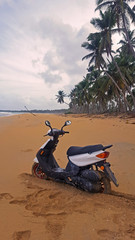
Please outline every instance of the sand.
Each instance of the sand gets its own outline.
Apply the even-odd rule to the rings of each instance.
[[[5,240],[51,240],[55,239],[64,240],[112,240],[122,240],[135,239],[135,144],[135,118],[106,117],[104,116],[97,117],[62,115],[55,115],[39,114],[35,117],[30,114],[23,114],[0,118],[0,162],[1,166],[0,183],[0,239]],[[111,164],[119,183],[118,189],[112,183],[112,195],[96,194],[87,193],[70,186],[50,181],[42,180],[32,177],[31,172],[31,167],[36,153],[39,148],[49,137],[42,137],[48,130],[47,126],[43,125],[45,120],[49,120],[53,127],[60,128],[66,120],[71,120],[73,124],[65,128],[71,133],[61,138],[55,154],[55,156],[60,166],[64,168],[67,162],[66,155],[67,150],[71,145],[82,146],[102,143],[104,145],[114,144],[110,151],[109,161]]]

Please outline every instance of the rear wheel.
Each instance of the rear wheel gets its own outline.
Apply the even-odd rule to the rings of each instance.
[[[32,175],[41,179],[46,179],[47,181],[48,178],[46,174],[42,171],[42,169],[39,165],[39,163],[34,162],[32,166]]]
[[[110,194],[111,192],[111,186],[110,179],[106,176],[104,172],[99,170],[94,170],[94,171],[98,177],[99,180],[100,178],[99,184],[100,182],[100,190],[98,192],[106,194]]]

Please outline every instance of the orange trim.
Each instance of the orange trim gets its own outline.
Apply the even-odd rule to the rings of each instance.
[[[99,167],[102,169],[100,170],[104,170],[104,166]]]
[[[40,154],[41,155],[43,155],[44,151],[42,150]]]

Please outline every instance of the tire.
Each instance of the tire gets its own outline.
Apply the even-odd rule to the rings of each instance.
[[[39,165],[39,163],[34,162],[32,166],[32,176],[37,177],[41,179],[46,179],[47,181],[48,178],[45,173],[44,173]]]
[[[101,182],[102,187],[101,192],[105,194],[110,194],[111,192],[111,185],[110,181],[107,177],[103,176],[105,177],[102,177]]]

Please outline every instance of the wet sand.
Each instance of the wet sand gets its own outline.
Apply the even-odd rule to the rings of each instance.
[[[101,117],[73,116],[39,114],[35,117],[30,114],[23,114],[0,118],[0,151],[1,155],[0,162],[1,166],[0,183],[0,231],[1,239],[6,240],[41,240],[45,239],[50,240],[56,239],[63,240],[88,240],[106,240],[111,239],[122,240],[135,239],[135,144],[135,118],[125,119],[118,117]],[[112,183],[112,195],[94,194],[87,193],[69,186],[51,181],[42,180],[32,177],[31,172],[31,167],[36,153],[38,149],[49,137],[42,137],[48,130],[47,126],[43,125],[45,120],[49,120],[53,127],[60,128],[66,120],[71,120],[73,124],[65,128],[71,133],[61,138],[55,154],[55,156],[60,166],[64,168],[67,162],[66,155],[67,150],[71,145],[81,146],[99,144],[108,145],[113,143],[113,147],[109,149],[110,153],[109,160],[111,164],[119,183],[118,189]]]

